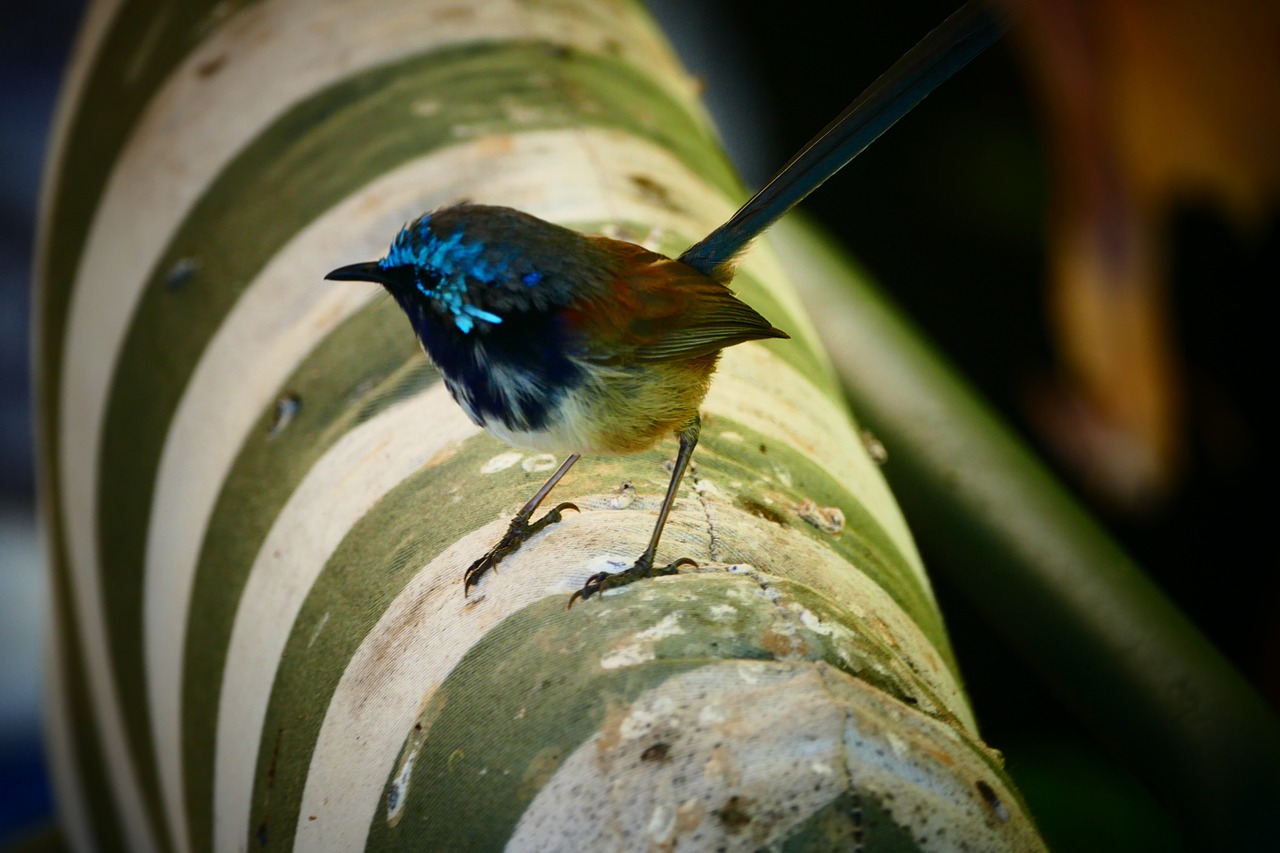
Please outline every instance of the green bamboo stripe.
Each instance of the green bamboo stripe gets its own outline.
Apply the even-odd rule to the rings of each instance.
[[[282,507],[317,461],[351,429],[393,404],[423,390],[439,378],[417,346],[398,307],[390,299],[378,299],[352,316],[321,342],[282,386],[278,406],[298,406],[288,425],[281,426],[276,405],[264,412],[246,439],[225,480],[209,521],[194,580],[184,655],[183,724],[184,778],[192,848],[198,853],[212,849],[213,770],[223,673],[235,615],[251,567]]]
[[[43,226],[46,242],[41,264],[44,271],[39,300],[40,311],[38,409],[43,429],[38,453],[41,479],[48,492],[46,522],[50,524],[55,555],[52,568],[65,650],[75,749],[92,831],[102,849],[123,849],[123,837],[115,807],[95,724],[98,712],[86,692],[80,635],[69,593],[63,528],[60,516],[60,395],[66,317],[72,286],[90,225],[110,173],[129,134],[146,105],[171,72],[209,33],[208,12],[219,4],[211,0],[169,5],[159,16],[146,0],[125,0],[117,10],[85,75],[81,95],[66,125],[61,159],[54,168],[60,179]],[[167,846],[160,813],[154,807],[147,816],[162,850]]]
[[[98,714],[89,691],[89,679],[82,652],[82,638],[76,614],[71,586],[66,569],[66,557],[57,513],[46,513],[46,519],[53,527],[51,560],[52,598],[59,633],[60,675],[63,682],[62,691],[67,703],[65,714],[71,737],[70,752],[75,765],[72,772],[83,793],[82,799],[89,824],[88,829],[99,849],[124,849],[125,840],[111,793],[112,786],[97,726]]]
[[[149,510],[159,457],[172,416],[199,357],[248,281],[315,216],[379,175],[429,151],[456,142],[451,129],[461,124],[493,131],[511,130],[511,112],[539,114],[525,129],[600,125],[620,128],[669,146],[730,187],[735,179],[704,130],[647,78],[616,62],[576,52],[521,44],[463,47],[439,51],[360,74],[318,94],[280,118],[225,169],[182,224],[150,276],[121,352],[104,427],[98,500],[106,618],[131,747],[139,758],[144,797],[158,818],[159,801],[143,672],[141,569]],[[425,92],[442,101],[440,111],[429,121],[414,117],[412,106]],[[496,90],[505,93],[500,105],[492,97]],[[606,106],[626,103],[627,111]]]
[[[736,500],[739,508],[793,528],[835,550],[875,582],[908,614],[958,678],[958,670],[939,611],[921,586],[905,555],[864,505],[817,463],[798,451],[721,416],[705,426],[693,461],[713,479],[735,480],[745,483]],[[806,498],[821,507],[834,506],[844,512],[845,524],[839,535],[832,536],[799,519],[790,509]],[[791,485],[763,481],[759,472],[775,465],[791,474]],[[723,439],[723,432],[736,432],[743,440]]]

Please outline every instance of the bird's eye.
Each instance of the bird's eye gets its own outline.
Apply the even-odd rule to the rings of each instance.
[[[440,277],[435,270],[417,268],[414,272],[417,289],[425,295],[432,295],[435,291],[439,283]]]

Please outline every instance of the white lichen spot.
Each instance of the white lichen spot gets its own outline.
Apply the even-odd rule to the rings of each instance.
[[[654,659],[656,654],[650,644],[632,643],[617,648],[603,655],[600,660],[600,667],[607,670],[618,669],[638,665]]]
[[[523,457],[522,453],[514,451],[500,453],[487,461],[481,466],[480,473],[485,474],[493,474],[507,469],[518,463]]]
[[[550,454],[536,454],[525,459],[520,465],[525,472],[532,473],[545,472],[553,469],[557,467],[559,463],[557,458]]]
[[[516,720],[522,720],[526,716],[527,712],[527,708],[523,705],[516,713],[513,718]]]
[[[411,113],[415,116],[423,118],[429,118],[438,114],[443,108],[443,104],[441,100],[424,98],[416,100],[411,104],[410,109]]]
[[[823,776],[829,776],[833,775],[833,770],[830,764],[824,761],[816,760],[810,764],[811,769],[815,774]]]
[[[908,746],[906,742],[896,734],[890,731],[885,731],[885,738],[896,756],[901,759],[906,757],[908,750]]]
[[[716,486],[714,482],[704,478],[700,478],[692,484],[694,491],[701,496],[717,497],[722,494],[721,490]]]
[[[683,612],[675,611],[668,614],[656,624],[636,634],[637,639],[645,640],[653,642],[667,637],[687,633],[678,623]]]
[[[728,572],[742,574],[750,574],[756,571],[755,567],[749,564],[735,564],[728,565],[727,570]]]
[[[799,607],[799,617],[802,625],[815,633],[827,636],[834,635],[834,626],[824,623],[818,616],[808,609],[803,607]]]
[[[673,838],[676,822],[676,816],[675,811],[665,804],[660,803],[655,806],[647,828],[649,834],[654,841],[661,844],[669,841]]]
[[[725,440],[730,441],[740,442],[744,440],[742,435],[733,431],[725,431],[720,434],[720,437]]]
[[[790,471],[775,465],[772,470],[773,470],[774,475],[783,486],[788,487],[792,487],[794,483]]]
[[[722,622],[726,622],[732,620],[737,614],[737,608],[727,604],[717,604],[710,607],[707,612],[708,616],[715,621]]]
[[[751,684],[755,684],[759,683],[761,679],[759,670],[757,666],[745,663],[741,663],[738,667],[738,673],[739,677],[744,683]]]
[[[673,699],[667,696],[661,696],[648,705],[633,708],[623,720],[619,726],[619,734],[625,740],[633,740],[644,737],[654,730],[660,723],[671,718],[675,711],[675,705]]]

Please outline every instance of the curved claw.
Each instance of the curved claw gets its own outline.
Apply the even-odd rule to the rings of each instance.
[[[519,549],[526,540],[547,526],[561,521],[564,509],[580,512],[579,506],[571,502],[562,502],[545,514],[541,519],[531,524],[517,516],[511,523],[506,533],[498,543],[470,566],[464,573],[464,597],[469,595],[470,588],[477,584],[482,575],[491,569],[496,572],[498,563],[507,556]]]
[[[698,564],[690,558],[680,558],[664,567],[655,569],[643,556],[630,569],[617,573],[599,572],[589,577],[581,589],[573,593],[568,603],[570,609],[578,599],[585,600],[608,589],[625,586],[645,578],[676,574],[681,566],[688,565],[696,568]]]
[[[539,521],[530,526],[530,533],[540,530],[548,524],[559,522],[562,518],[562,511],[567,510],[572,510],[580,513],[580,509],[575,503],[569,502],[563,502],[547,512]]]
[[[516,548],[503,549],[500,543],[471,564],[471,565],[464,573],[464,597],[468,595],[470,588],[477,584],[481,576],[492,568],[496,573],[496,568],[502,557]]]
[[[576,600],[580,599],[585,600],[600,591],[604,580],[611,575],[605,572],[598,572],[588,578],[583,587],[573,593],[568,603],[568,608],[572,607]]]

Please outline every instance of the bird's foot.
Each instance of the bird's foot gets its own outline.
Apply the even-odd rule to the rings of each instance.
[[[630,569],[618,573],[599,572],[588,578],[583,587],[572,595],[569,601],[569,608],[579,599],[585,600],[600,592],[628,585],[642,579],[676,574],[681,565],[688,565],[696,568],[698,564],[690,558],[681,558],[663,567],[655,568],[652,564],[652,557],[643,554]]]
[[[562,520],[562,511],[569,509],[580,511],[577,506],[570,502],[562,502],[537,521],[530,523],[526,517],[516,516],[511,522],[507,531],[497,544],[471,565],[464,574],[464,596],[476,584],[483,575],[491,569],[496,570],[497,563],[520,548],[525,541],[549,525]]]

